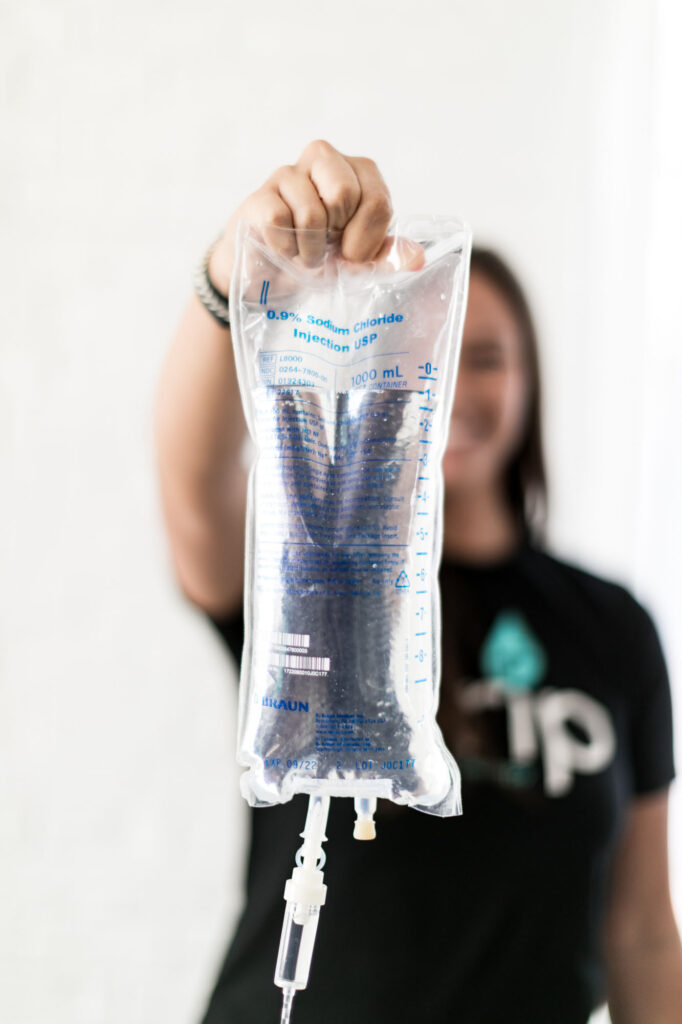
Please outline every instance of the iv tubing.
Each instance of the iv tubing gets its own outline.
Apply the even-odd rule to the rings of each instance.
[[[281,1016],[280,1020],[280,1024],[290,1024],[291,1014],[293,999],[296,990],[294,985],[283,986],[283,999]]]
[[[322,868],[326,859],[322,844],[326,839],[325,831],[331,799],[327,796],[310,795],[307,816],[302,836],[303,844],[296,856],[296,866],[286,884],[284,895],[286,907],[275,974],[275,984],[283,989],[283,1000],[280,1024],[289,1024],[294,994],[297,990],[304,989],[307,984],[320,911],[326,899],[326,887],[323,882]]]

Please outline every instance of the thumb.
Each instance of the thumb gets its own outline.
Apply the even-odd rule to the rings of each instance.
[[[425,249],[417,242],[404,237],[388,235],[385,240],[379,252],[373,261],[380,271],[414,271],[422,269],[425,263]]]
[[[342,260],[345,273],[353,275],[361,275],[371,268],[381,273],[395,273],[401,271],[414,271],[422,269],[425,263],[425,251],[419,243],[405,237],[387,236],[377,254],[372,260],[365,262],[359,262]]]

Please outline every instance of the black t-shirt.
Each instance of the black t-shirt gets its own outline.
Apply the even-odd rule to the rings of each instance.
[[[608,892],[609,866],[630,800],[667,786],[674,777],[670,689],[659,641],[650,616],[623,587],[596,577],[525,544],[510,558],[486,567],[444,560],[440,575],[443,609],[443,675],[441,707],[457,698],[460,745],[454,751],[463,773],[463,816],[442,819],[379,801],[376,841],[362,843],[352,839],[353,801],[332,799],[326,845],[327,902],[322,910],[308,988],[294,999],[294,1024],[417,1024],[583,1024],[605,996],[599,937]],[[276,1024],[282,999],[273,977],[284,908],[283,887],[291,872],[308,801],[299,795],[287,804],[254,810],[245,907],[211,999],[203,1024]],[[238,661],[243,641],[243,621],[240,617],[213,621]]]

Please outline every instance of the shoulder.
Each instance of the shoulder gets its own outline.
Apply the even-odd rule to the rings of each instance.
[[[636,598],[628,586],[622,581],[596,574],[577,562],[563,558],[545,549],[533,548],[528,551],[527,560],[530,573],[544,578],[547,589],[560,595],[569,603],[576,606],[582,615],[590,616],[596,625],[607,628],[609,633],[617,632],[621,643],[628,647],[658,646],[658,636],[655,624],[648,608]]]

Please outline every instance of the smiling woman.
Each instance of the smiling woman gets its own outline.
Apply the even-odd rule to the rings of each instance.
[[[328,899],[309,988],[296,1009],[296,1024],[357,1021],[481,1024],[585,1024],[593,1009],[608,997],[616,1024],[678,1024],[682,999],[682,953],[669,895],[666,830],[667,790],[674,776],[670,688],[656,629],[648,613],[625,588],[550,555],[543,543],[546,502],[537,347],[528,303],[510,268],[491,251],[473,254],[469,300],[449,443],[443,462],[445,490],[442,595],[442,681],[438,722],[462,770],[464,816],[439,820],[382,801],[378,813],[380,840],[360,847],[353,839],[352,808],[337,800],[328,821],[330,893],[354,892],[355,902]],[[245,476],[240,456],[244,433],[229,336],[195,298],[186,313],[168,358],[159,393],[157,436],[168,531],[181,588],[209,618],[237,660],[243,645],[242,589]],[[304,223],[308,206],[343,233],[344,257],[361,261],[384,252],[391,211],[387,188],[373,162],[344,156],[325,142],[309,145],[295,168],[283,168],[236,210],[215,253],[215,284],[229,285],[236,221],[244,215],[263,228]],[[278,997],[271,978],[281,919],[281,888],[303,819],[302,796],[288,803],[253,813],[247,902],[204,1017],[204,1024],[257,1024],[277,1018]],[[371,925],[356,916],[356,905],[371,907]],[[346,188],[352,204],[335,203]]]

